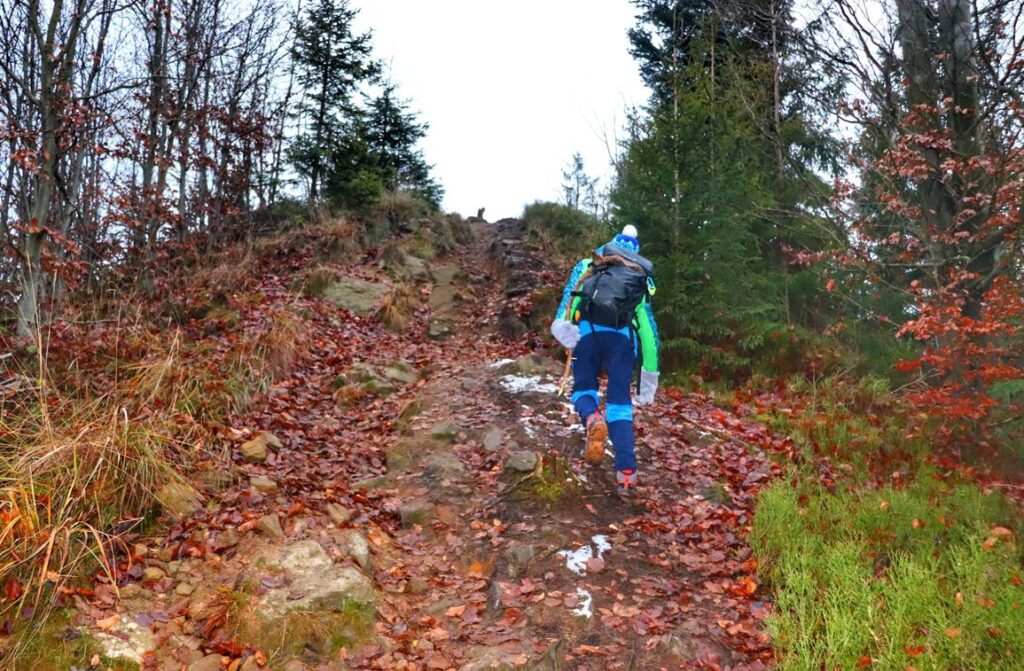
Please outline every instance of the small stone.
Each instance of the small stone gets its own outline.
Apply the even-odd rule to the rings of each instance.
[[[278,491],[279,487],[277,482],[265,476],[256,476],[250,479],[250,483],[251,487],[262,494],[270,494]]]
[[[273,539],[281,539],[285,537],[281,524],[277,515],[267,515],[262,517],[257,521],[256,528],[264,534]]]
[[[222,469],[206,469],[196,473],[194,477],[208,492],[217,493],[221,492],[229,488],[234,482],[234,476],[230,471]]]
[[[419,375],[415,368],[405,363],[400,362],[383,369],[382,372],[383,376],[394,381],[406,384],[413,384],[419,380]]]
[[[186,582],[182,582],[177,585],[175,589],[175,593],[181,596],[187,596],[191,595],[194,591],[194,586]]]
[[[340,539],[342,548],[349,557],[364,570],[370,571],[372,567],[368,542],[365,536],[357,531],[352,530],[344,532]]]
[[[239,543],[241,539],[239,534],[235,528],[229,527],[218,533],[212,544],[212,548],[218,552],[222,552],[227,549],[235,546]]]
[[[506,556],[510,563],[514,563],[521,567],[530,561],[535,555],[535,550],[533,546],[527,543],[513,542],[506,551]]]
[[[240,453],[245,460],[254,463],[261,463],[265,462],[268,456],[268,443],[265,437],[268,434],[263,434],[242,444],[240,448]]]
[[[424,476],[426,480],[456,481],[464,479],[467,475],[467,469],[459,458],[454,453],[448,452],[442,452],[432,455],[427,461]]]
[[[512,453],[506,460],[504,466],[507,470],[523,473],[527,473],[534,470],[538,462],[538,457],[536,453],[528,450],[523,450]]]
[[[367,478],[356,482],[351,485],[352,489],[358,491],[366,491],[385,488],[390,484],[389,478],[384,475]]]
[[[482,442],[483,448],[486,452],[491,453],[497,452],[500,449],[504,442],[504,434],[501,429],[496,427],[489,430],[485,435]]]
[[[452,322],[444,319],[435,318],[430,320],[427,333],[428,338],[432,340],[442,340],[450,336],[454,331],[454,326]]]
[[[402,504],[399,508],[399,512],[401,523],[404,528],[410,528],[415,525],[422,525],[431,517],[434,512],[434,505],[425,501],[412,501]]]
[[[187,667],[187,671],[218,671],[222,668],[220,655],[212,654],[204,657],[197,661],[193,662]]]
[[[348,523],[352,517],[352,511],[345,507],[335,503],[330,503],[326,505],[326,510],[331,520],[334,524],[339,526]]]
[[[459,433],[463,430],[461,426],[455,422],[450,420],[445,420],[433,426],[430,430],[430,435],[432,439],[450,442],[454,442],[457,438]]]
[[[163,570],[155,566],[147,566],[143,572],[143,582],[156,582],[164,578],[166,574]]]
[[[390,396],[392,394],[396,392],[395,387],[383,381],[375,379],[372,379],[362,384],[362,388],[364,392],[370,395],[382,397]]]
[[[301,661],[296,659],[292,659],[285,663],[283,667],[282,666],[282,671],[310,671],[310,667]]]
[[[181,482],[172,482],[165,485],[158,490],[156,497],[165,511],[177,518],[187,517],[198,511],[201,505],[201,497],[191,486]]]
[[[128,583],[119,590],[120,596],[123,600],[129,600],[136,599],[144,594],[149,592],[136,583]]]

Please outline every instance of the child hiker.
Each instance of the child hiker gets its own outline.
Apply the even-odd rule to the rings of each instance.
[[[592,258],[581,259],[573,269],[551,328],[552,335],[570,351],[574,383],[572,401],[586,428],[587,442],[584,456],[587,462],[596,465],[603,461],[606,439],[610,436],[615,452],[616,479],[620,493],[631,494],[637,482],[638,471],[636,463],[633,428],[633,409],[630,388],[636,361],[641,363],[639,386],[636,402],[641,405],[652,403],[658,386],[658,333],[650,302],[655,290],[652,264],[640,254],[636,227],[628,225],[614,239],[596,250]],[[607,402],[604,416],[599,410],[598,375],[602,369],[607,373]]]

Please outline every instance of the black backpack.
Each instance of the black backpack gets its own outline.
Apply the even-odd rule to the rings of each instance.
[[[648,280],[653,277],[653,264],[645,258],[629,250],[615,246],[602,248],[602,253],[595,253],[589,272],[574,295],[581,298],[579,309],[581,318],[598,325],[619,329],[633,325],[636,309],[649,294]]]

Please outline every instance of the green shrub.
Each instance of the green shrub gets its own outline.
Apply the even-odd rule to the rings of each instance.
[[[560,253],[573,255],[586,254],[613,236],[612,229],[592,215],[561,204],[550,202],[535,202],[525,208],[522,217],[531,233],[539,236],[554,245]]]

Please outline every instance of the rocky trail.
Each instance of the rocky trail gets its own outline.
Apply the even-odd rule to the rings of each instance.
[[[771,609],[745,539],[757,491],[778,474],[764,450],[779,447],[756,423],[717,408],[707,397],[669,392],[636,416],[643,490],[627,502],[615,495],[610,462],[600,469],[581,462],[582,435],[566,398],[557,394],[562,364],[535,351],[544,341],[523,324],[532,288],[561,281],[558,273],[536,274],[525,230],[512,220],[476,227],[476,240],[454,256],[409,269],[424,302],[401,334],[388,331],[366,314],[381,297],[381,278],[367,269],[346,267],[347,294],[367,297],[367,305],[295,296],[284,273],[267,272],[259,287],[266,303],[304,310],[308,327],[300,335],[309,350],[293,370],[245,413],[230,418],[224,439],[232,465],[202,471],[208,503],[180,502],[185,515],[166,535],[140,540],[130,550],[119,589],[108,583],[76,598],[108,655],[134,659],[145,669],[197,671],[275,669],[544,669],[760,669],[772,666],[762,622]]]

